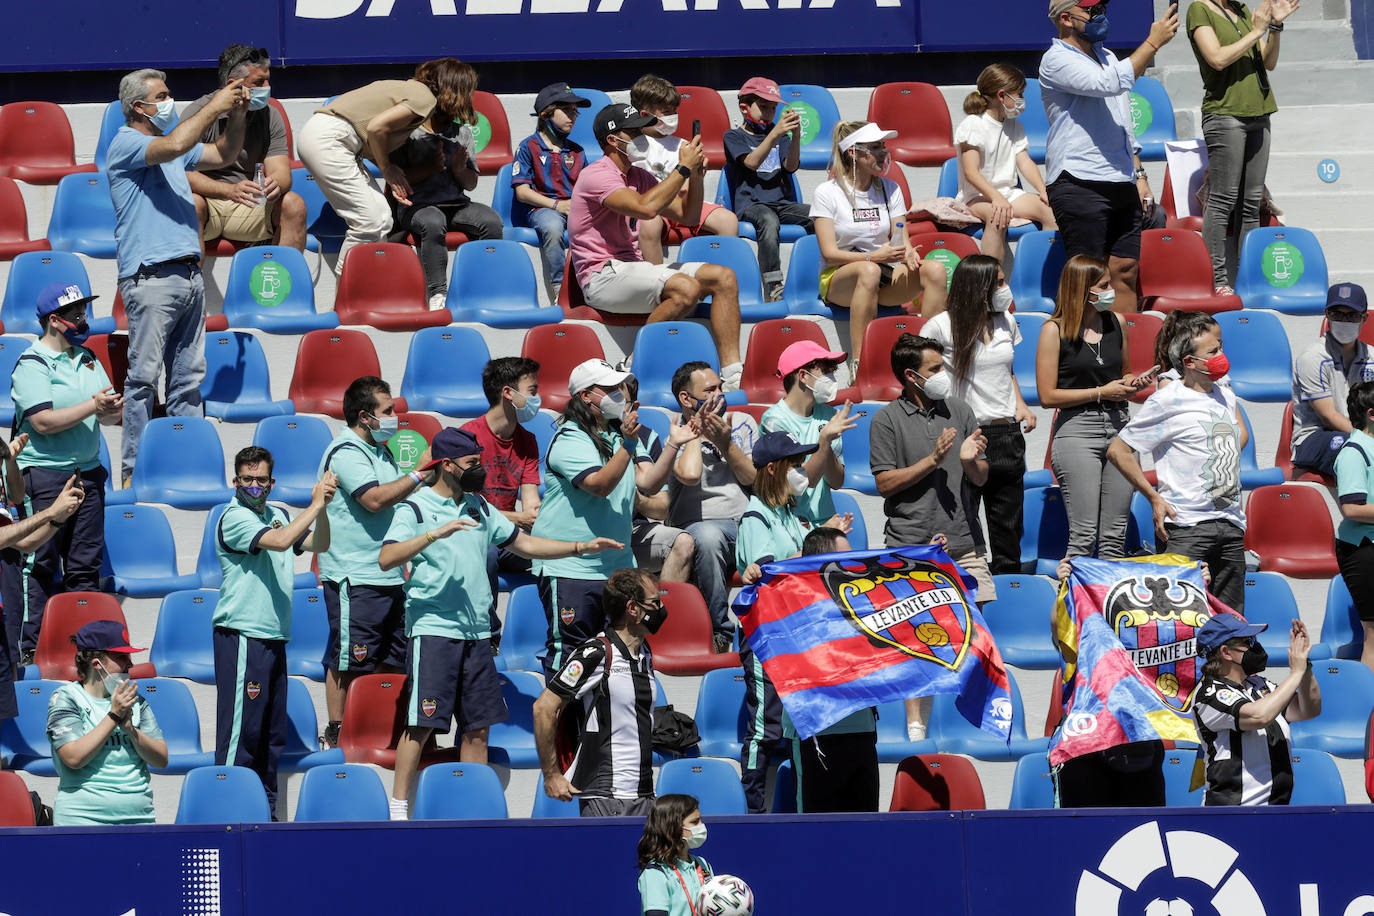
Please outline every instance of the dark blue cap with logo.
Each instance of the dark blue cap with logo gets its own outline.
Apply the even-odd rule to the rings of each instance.
[[[69,281],[59,281],[45,286],[39,294],[36,305],[36,312],[39,320],[52,313],[73,305],[86,303],[99,297],[84,293],[77,284]]]
[[[130,646],[126,625],[114,620],[96,620],[83,625],[72,638],[78,651],[96,651],[130,653],[145,651],[144,649]]]
[[[463,429],[448,427],[436,434],[430,445],[431,461],[418,470],[426,470],[433,467],[443,460],[450,460],[481,453],[484,449],[472,434]]]
[[[1197,634],[1196,640],[1199,651],[1203,656],[1209,655],[1227,641],[1232,639],[1258,636],[1267,628],[1267,624],[1259,624],[1249,623],[1240,615],[1223,613],[1212,616]]]
[[[1363,313],[1367,312],[1367,299],[1365,291],[1361,285],[1350,283],[1341,283],[1333,285],[1329,288],[1325,309],[1344,307]]]
[[[774,431],[764,435],[757,440],[752,451],[752,459],[756,468],[761,468],[772,462],[791,457],[811,454],[818,450],[818,444],[805,445],[799,442],[789,433],[782,431]]]
[[[538,117],[547,109],[552,106],[566,104],[574,105],[580,108],[585,108],[591,105],[590,100],[580,96],[573,92],[569,85],[563,81],[549,85],[540,90],[535,101],[533,114]]]

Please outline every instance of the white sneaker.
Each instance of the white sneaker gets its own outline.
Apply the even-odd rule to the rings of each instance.
[[[437,293],[429,297],[428,306],[429,310],[434,311],[440,310],[446,307],[446,293]]]
[[[907,733],[908,741],[914,742],[925,741],[927,734],[927,728],[925,724],[913,722],[907,723]]]
[[[407,800],[400,800],[392,798],[389,801],[389,819],[392,821],[405,821],[409,819],[409,804]]]
[[[722,368],[720,375],[722,390],[724,392],[732,392],[740,389],[742,374],[742,363],[736,362]]]

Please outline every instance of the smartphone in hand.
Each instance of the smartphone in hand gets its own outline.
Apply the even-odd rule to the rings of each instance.
[[[701,130],[701,122],[698,118],[692,121],[691,130],[691,136],[694,138],[700,136]]]

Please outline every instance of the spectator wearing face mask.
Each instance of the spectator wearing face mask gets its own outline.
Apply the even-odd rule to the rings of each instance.
[[[799,510],[807,519],[825,519],[835,514],[831,489],[842,487],[845,474],[841,436],[843,432],[856,426],[850,403],[846,401],[838,411],[831,405],[840,390],[835,371],[848,357],[844,352],[830,351],[811,341],[801,341],[788,346],[779,357],[778,372],[784,387],[784,397],[764,413],[760,423],[760,433],[787,432],[800,443],[818,445],[817,450],[807,459],[804,468],[808,481],[807,489],[798,499]]]
[[[1019,573],[1023,509],[1023,480],[1025,472],[1025,442],[1023,433],[1035,429],[1036,418],[1024,402],[1013,369],[1014,348],[1022,340],[1015,317],[1009,310],[1013,298],[1000,263],[989,255],[972,255],[959,262],[953,274],[946,311],[927,322],[922,333],[944,346],[944,367],[952,376],[955,396],[969,405],[987,440],[988,477],[984,485],[972,487],[969,512],[976,516],[980,502],[985,504],[991,553],[991,571],[995,574]]]
[[[640,872],[638,883],[643,916],[680,916],[684,912],[695,915],[702,885],[713,875],[712,867],[705,859],[689,851],[701,846],[707,839],[707,827],[703,822],[697,798],[688,795],[668,794],[656,798],[648,814],[637,850]]]
[[[590,107],[590,101],[573,93],[567,83],[557,82],[542,88],[536,97],[534,114],[538,120],[536,132],[517,144],[511,176],[511,184],[516,202],[528,208],[527,220],[538,236],[545,278],[551,285],[551,301],[557,301],[564,274],[567,247],[565,241],[573,187],[586,161],[583,148],[569,137],[580,109]]]
[[[1296,467],[1312,470],[1327,476],[1333,476],[1337,453],[1352,431],[1351,419],[1346,415],[1346,403],[1350,388],[1361,382],[1374,380],[1374,358],[1359,336],[1367,315],[1367,297],[1361,285],[1340,283],[1330,287],[1325,312],[1327,332],[1308,346],[1295,361],[1292,386],[1293,416],[1292,443],[1292,463]]]
[[[985,68],[978,78],[975,90],[967,96],[962,106],[967,116],[956,129],[953,137],[959,149],[959,188],[956,200],[965,205],[985,223],[981,247],[983,253],[1002,262],[1006,257],[1006,233],[1013,217],[1033,220],[1049,231],[1057,228],[1039,168],[1029,155],[1026,133],[1017,119],[1024,110],[1025,76],[1013,65],[998,63]],[[1034,192],[1018,186],[1018,173]]]

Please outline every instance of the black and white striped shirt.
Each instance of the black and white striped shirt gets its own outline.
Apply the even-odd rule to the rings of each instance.
[[[1281,714],[1263,730],[1240,730],[1240,708],[1274,691],[1276,684],[1255,674],[1239,684],[1223,678],[1204,677],[1193,709],[1206,755],[1206,805],[1265,805],[1288,804],[1292,793],[1293,777],[1289,725]]]
[[[632,799],[653,796],[652,751],[653,711],[655,692],[651,655],[647,644],[640,644],[638,655],[632,655],[614,631],[607,631],[579,645],[548,684],[548,688],[563,699],[582,702],[585,723],[571,767],[565,775],[583,798]],[[613,649],[607,678],[606,639]]]

